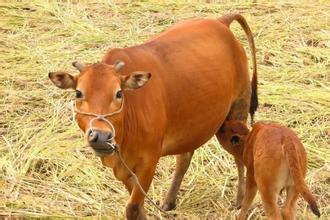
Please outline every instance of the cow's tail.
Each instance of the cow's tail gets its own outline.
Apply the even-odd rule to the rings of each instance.
[[[231,13],[225,15],[220,18],[219,17],[219,21],[229,27],[233,20],[235,20],[240,24],[247,36],[251,53],[253,65],[253,74],[251,84],[252,91],[251,96],[250,108],[251,122],[253,125],[255,111],[257,110],[258,105],[257,84],[257,71],[256,56],[256,52],[254,40],[253,35],[250,28],[245,19],[243,16],[237,13]]]
[[[294,186],[296,189],[309,204],[312,211],[316,216],[320,217],[320,212],[317,205],[315,197],[312,194],[305,183],[304,180],[303,174],[301,169],[295,145],[289,137],[285,137],[283,141],[283,150],[287,160],[291,176],[292,176],[294,184]]]

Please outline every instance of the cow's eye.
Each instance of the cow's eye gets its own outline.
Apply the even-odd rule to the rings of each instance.
[[[82,92],[78,90],[76,90],[76,98],[78,98],[78,99],[83,97]]]
[[[122,90],[118,90],[120,91],[117,91],[116,96],[117,99],[121,99],[123,97],[123,93]]]

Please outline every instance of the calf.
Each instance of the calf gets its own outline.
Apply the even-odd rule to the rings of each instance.
[[[314,214],[320,217],[320,213],[315,200],[304,181],[307,166],[305,149],[294,132],[289,128],[276,124],[259,122],[254,125],[250,133],[246,125],[239,121],[235,120],[231,120],[225,122],[220,130],[220,141],[227,146],[231,145],[232,149],[228,151],[235,156],[235,158],[243,162],[247,168],[247,172],[246,189],[239,216],[240,220],[245,219],[248,209],[252,202],[258,189],[261,193],[261,197],[268,219],[294,219],[295,204],[298,198],[299,194],[308,202]],[[276,203],[278,195],[284,188],[287,193],[287,198],[281,213]]]

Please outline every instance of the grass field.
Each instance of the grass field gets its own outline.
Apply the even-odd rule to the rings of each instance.
[[[70,103],[75,96],[72,92],[56,89],[47,78],[48,72],[62,69],[76,73],[70,63],[77,59],[88,63],[99,61],[108,48],[129,46],[140,43],[181,20],[204,17],[218,17],[228,12],[241,12],[246,18],[255,36],[259,74],[259,89],[260,105],[255,120],[271,120],[280,122],[294,129],[301,138],[308,152],[308,171],[306,182],[317,197],[323,219],[330,219],[330,62],[330,4],[323,0],[316,3],[309,1],[290,1],[251,3],[247,1],[221,1],[217,3],[201,1],[148,1],[128,3],[114,3],[104,0],[78,1],[2,1],[0,5],[0,217],[5,215],[38,217],[74,217],[123,218],[128,193],[122,184],[113,177],[112,170],[103,167],[90,148],[85,146],[83,136],[73,119]],[[235,199],[237,179],[236,169],[232,159],[213,138],[195,152],[192,164],[184,180],[176,210],[170,212],[179,219],[233,219],[238,211],[231,208]],[[174,157],[167,157],[160,161],[153,183],[148,194],[154,201],[161,202],[169,188],[174,168]],[[299,198],[298,219],[315,219],[303,200]],[[264,218],[264,213],[258,196],[251,210],[250,220]],[[247,40],[239,26],[235,23],[231,29],[246,48]],[[161,214],[147,203],[146,206],[149,216],[154,218]]]

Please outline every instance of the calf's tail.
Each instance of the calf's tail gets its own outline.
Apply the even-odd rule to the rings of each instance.
[[[313,195],[308,188],[304,181],[304,179],[303,174],[301,169],[297,152],[295,145],[292,140],[288,137],[285,137],[283,143],[283,148],[289,167],[290,173],[293,179],[294,185],[296,189],[309,204],[312,211],[316,216],[320,217],[320,212],[317,205],[315,197]]]

